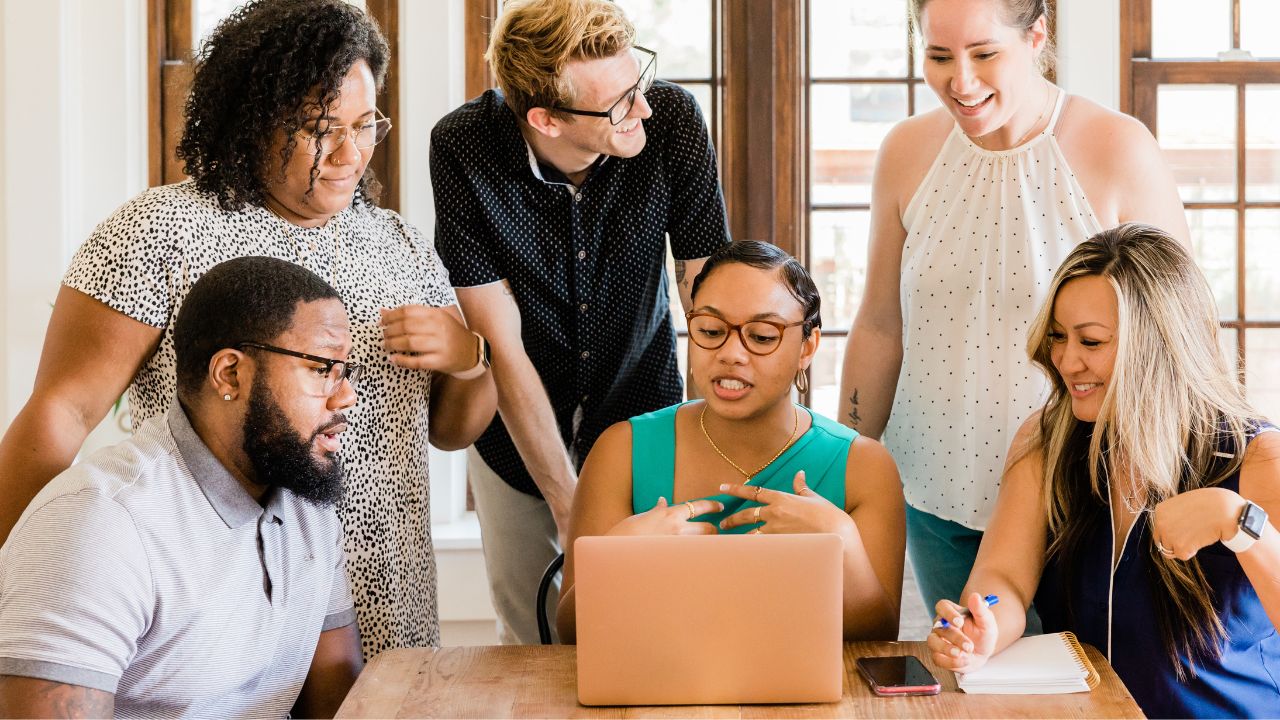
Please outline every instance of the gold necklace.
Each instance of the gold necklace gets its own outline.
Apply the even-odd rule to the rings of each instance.
[[[700,428],[706,439],[719,456],[727,462],[746,478],[744,482],[750,482],[753,477],[758,474],[781,456],[795,442],[798,429],[799,415],[798,410],[793,406],[794,422],[791,434],[787,442],[765,463],[750,473],[746,471],[726,455],[716,444],[709,434],[705,426],[705,416],[708,406],[704,403],[699,419]]]
[[[1040,114],[1025,135],[1013,145],[1009,149],[1020,147],[1024,143],[1032,136],[1044,118],[1051,104],[1053,93],[1051,92],[1049,83],[1045,81],[1044,85],[1046,89],[1046,102]],[[972,137],[972,139],[981,149],[988,150],[979,137]]]
[[[263,201],[262,207],[277,218],[283,225],[286,237],[292,241],[299,256],[299,265],[303,265],[303,261],[315,256],[317,252],[317,245],[314,239],[308,238],[307,247],[305,251],[302,243],[296,235],[300,227],[286,218],[279,212]],[[330,225],[333,220],[332,216],[323,226],[333,239],[333,251],[329,265],[329,277],[324,279],[332,285],[337,281],[337,271],[341,268],[340,247],[338,235]]]

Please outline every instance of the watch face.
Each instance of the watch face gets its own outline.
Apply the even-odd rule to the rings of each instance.
[[[1265,511],[1256,504],[1249,502],[1242,513],[1239,523],[1240,528],[1255,539],[1259,538],[1262,533],[1265,524],[1267,520],[1267,515]]]

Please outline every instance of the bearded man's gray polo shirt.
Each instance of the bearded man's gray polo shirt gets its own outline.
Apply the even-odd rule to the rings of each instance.
[[[354,623],[355,616],[341,544],[341,529],[333,508],[320,508],[285,490],[270,490],[265,508],[250,496],[196,435],[179,403],[165,416],[146,421],[131,439],[101,451],[56,477],[30,504],[0,552],[0,673],[79,685],[115,693],[117,716],[284,717],[296,700],[312,660],[320,632]]]

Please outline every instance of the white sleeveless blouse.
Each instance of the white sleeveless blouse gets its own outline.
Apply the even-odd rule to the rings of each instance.
[[[1054,273],[1067,254],[1078,244],[1102,229],[1053,136],[1067,94],[1061,91],[1046,129],[1020,146],[1003,152],[980,149],[956,125],[901,218],[907,233],[903,250],[900,287],[903,324],[903,360],[891,415],[882,439],[899,466],[907,502],[915,508],[980,531],[985,528],[994,506],[1008,446],[1021,423],[1045,401],[1048,384],[1028,359],[1026,333],[1044,298]]]

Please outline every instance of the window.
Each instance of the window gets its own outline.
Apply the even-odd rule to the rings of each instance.
[[[1125,0],[1122,6],[1122,108],[1146,124],[1158,140],[1175,175],[1191,229],[1194,252],[1213,289],[1219,309],[1224,352],[1236,360],[1250,400],[1265,416],[1280,416],[1280,130],[1274,119],[1280,111],[1280,46],[1272,31],[1280,20],[1280,5],[1272,0]]]
[[[808,23],[809,174],[807,213],[806,261],[823,299],[824,338],[811,369],[811,407],[829,417],[836,417],[841,366],[850,325],[858,307],[864,286],[870,226],[871,181],[876,152],[888,131],[903,118],[939,106],[936,96],[923,81],[921,55],[911,41],[906,1],[850,3],[840,0],[810,0]]]

